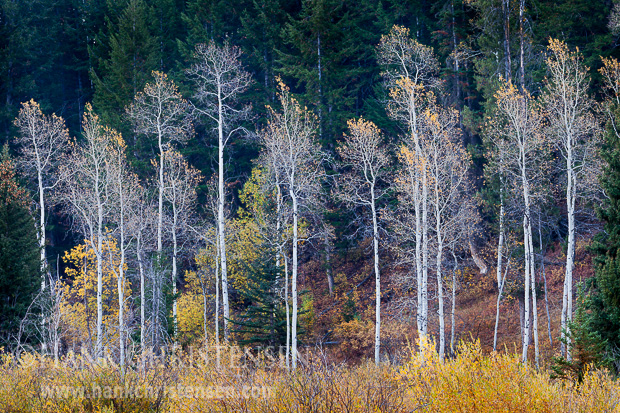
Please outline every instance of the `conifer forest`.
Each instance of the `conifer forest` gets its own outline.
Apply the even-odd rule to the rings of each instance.
[[[530,412],[620,412],[620,0],[0,0],[0,412]]]

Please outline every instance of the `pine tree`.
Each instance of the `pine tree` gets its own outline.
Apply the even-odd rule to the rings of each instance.
[[[39,251],[35,223],[28,208],[29,201],[25,190],[18,185],[13,164],[8,153],[8,148],[5,144],[0,160],[0,345],[10,343],[18,332],[19,326],[35,296],[40,286],[41,273]]]

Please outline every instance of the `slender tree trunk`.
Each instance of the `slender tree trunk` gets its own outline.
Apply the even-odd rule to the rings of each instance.
[[[500,283],[498,286],[498,294],[496,306],[496,317],[495,321],[494,334],[493,351],[497,351],[497,345],[498,331],[500,312],[500,306],[506,279],[509,265],[510,265],[510,259],[507,264],[506,271],[502,278],[501,273],[500,275],[501,278]]]
[[[422,174],[422,242],[422,299],[423,321],[423,330],[424,336],[428,336],[428,241],[428,184],[427,173],[425,169],[423,169]]]
[[[40,219],[38,233],[39,241],[40,257],[41,279],[41,292],[45,292],[46,286],[47,264],[45,247],[46,243],[45,224],[45,204],[43,182],[41,170],[38,160],[39,156],[37,151],[37,164],[39,195],[39,201]],[[42,332],[46,332],[46,325],[45,314],[41,313],[41,324]],[[47,353],[47,344],[45,339],[43,339],[41,344],[42,352]],[[36,151],[36,144],[35,149]]]
[[[125,258],[125,240],[124,217],[123,219],[124,211],[123,201],[121,193],[121,207],[120,212],[121,216],[120,231],[120,248],[121,258],[119,268],[119,274],[117,282],[118,291],[119,307],[118,319],[119,323],[119,337],[120,361],[121,375],[124,375],[125,371],[125,342],[124,303],[124,280],[125,272],[124,274]]]
[[[375,296],[376,306],[375,335],[375,364],[379,366],[380,360],[380,338],[381,318],[380,314],[381,310],[381,291],[379,263],[378,225],[377,220],[377,216],[375,202],[375,192],[374,183],[371,183],[371,207],[373,223],[373,239],[374,261],[375,279],[376,287]]]
[[[97,358],[101,357],[103,334],[103,302],[102,298],[103,290],[102,258],[103,250],[103,207],[100,200],[101,198],[98,179],[95,183],[95,194],[97,201],[97,245],[96,249],[97,269],[97,323],[96,327],[97,331],[96,344],[96,356]]]
[[[41,286],[41,291],[44,291],[46,286],[46,275],[48,272],[47,267],[47,263],[45,247],[46,243],[45,224],[46,217],[45,212],[45,204],[43,183],[42,176],[41,172],[39,170],[38,175],[39,197],[40,223],[39,221],[39,246],[40,250],[41,270],[42,277]]]
[[[173,298],[173,323],[174,345],[177,346],[178,332],[178,319],[177,286],[177,257],[178,253],[177,228],[177,213],[176,208],[173,204],[173,221],[172,230],[173,244],[172,265],[171,278]]]
[[[291,317],[290,313],[289,292],[288,262],[288,258],[284,256],[285,274],[285,298],[286,320],[286,340],[285,361],[287,370],[290,369],[290,360],[291,338]]]
[[[539,351],[538,328],[537,295],[536,297],[535,259],[533,247],[533,240],[531,222],[528,211],[528,241],[530,269],[530,276],[532,300],[532,327],[534,340],[535,356],[535,363],[538,368],[539,366]]]
[[[443,245],[441,231],[441,225],[438,217],[436,226],[438,246],[436,261],[437,290],[438,302],[439,332],[440,341],[439,346],[439,356],[442,361],[445,357],[445,321],[444,306],[443,291],[442,266],[442,255]]]
[[[417,288],[417,308],[416,319],[419,339],[421,339],[425,336],[423,318],[423,293],[423,282],[422,259],[422,223],[419,181],[417,175],[414,184],[414,204],[416,240],[415,253],[416,274]]]
[[[456,276],[457,272],[457,263],[456,256],[454,256],[455,261],[455,265],[452,274],[452,292],[451,315],[451,329],[450,348],[451,356],[455,354],[454,346],[455,342],[455,321],[456,299],[456,288],[457,280]]]
[[[276,225],[276,232],[278,239],[278,255],[276,261],[276,266],[280,269],[281,261],[282,260],[284,264],[284,299],[286,315],[286,338],[285,361],[286,370],[290,369],[290,339],[291,329],[290,318],[289,295],[288,261],[286,256],[283,251],[283,246],[281,238],[280,240],[281,235],[282,219],[281,213],[282,205],[282,191],[279,181],[276,185],[277,192],[276,207],[277,220]],[[276,165],[274,165],[275,170]]]
[[[539,223],[538,227],[539,237],[540,250],[541,260],[541,267],[544,284],[544,295],[545,305],[547,320],[548,334],[551,348],[553,346],[553,342],[551,330],[551,323],[549,309],[548,297],[547,286],[547,282],[545,270],[545,262],[544,264],[545,257],[545,253],[543,248],[542,233],[540,215],[539,213]]]
[[[226,250],[225,235],[224,200],[225,193],[224,188],[224,155],[223,116],[223,110],[222,93],[220,85],[218,85],[218,227],[219,245],[222,291],[224,323],[224,337],[225,341],[229,341],[229,323],[230,317],[227,270]]]
[[[572,149],[570,141],[567,146],[567,185],[566,193],[567,205],[568,231],[568,241],[566,259],[565,278],[563,292],[563,300],[561,320],[562,338],[564,339],[561,346],[562,354],[571,361],[569,324],[572,319],[572,291],[575,248],[575,184],[574,169],[572,155]]]
[[[158,199],[158,212],[157,235],[157,242],[158,266],[161,266],[162,256],[161,258],[162,250],[163,213],[164,184],[164,150],[162,142],[161,131],[158,135],[159,135],[160,162],[159,166]]]
[[[498,289],[502,281],[502,267],[503,255],[504,233],[504,210],[503,187],[503,183],[500,178],[500,202],[499,225],[499,235],[497,249],[497,267],[496,272]]]
[[[145,302],[146,298],[145,293],[145,282],[144,267],[142,255],[142,231],[139,231],[136,242],[136,249],[140,280],[140,340],[141,356],[144,357],[146,346],[145,314],[146,308]]]
[[[328,234],[326,232],[324,239],[325,246],[326,262],[326,273],[328,284],[328,288],[330,296],[333,295],[334,284],[334,280],[331,265],[331,247]]]
[[[522,352],[522,360],[524,364],[527,360],[528,348],[530,340],[530,293],[530,261],[528,241],[527,220],[527,213],[525,213],[523,219],[524,247],[525,270],[524,291],[524,316]],[[524,189],[524,197],[526,192]]]
[[[219,320],[220,306],[220,291],[219,284],[220,280],[219,253],[220,249],[219,244],[219,235],[216,240],[216,256],[215,261],[215,287],[216,293],[215,308],[215,312],[214,316],[215,320],[215,339],[217,355],[216,366],[219,370],[220,364],[220,356],[219,352],[220,340],[220,324]]]
[[[290,190],[289,190],[293,205],[293,242],[292,265],[292,306],[291,337],[291,346],[292,368],[295,371],[297,364],[297,329],[298,307],[297,277],[298,275],[298,209],[297,196],[293,190],[293,186],[292,184]]]

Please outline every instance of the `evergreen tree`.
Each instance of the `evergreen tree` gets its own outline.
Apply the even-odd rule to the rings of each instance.
[[[286,315],[283,301],[280,293],[284,286],[284,276],[282,268],[278,267],[274,258],[277,254],[274,249],[262,246],[257,260],[246,266],[247,276],[247,284],[239,290],[240,297],[247,305],[243,314],[239,316],[237,320],[231,320],[236,327],[233,331],[240,334],[242,338],[238,341],[242,345],[253,344],[263,346],[280,346],[286,344]]]
[[[576,305],[576,309],[573,321],[569,322],[568,338],[562,338],[565,344],[569,344],[569,349],[571,353],[571,361],[561,357],[553,358],[552,372],[551,377],[556,378],[570,379],[578,382],[582,382],[587,369],[593,367],[598,368],[605,367],[609,367],[610,362],[605,353],[606,341],[602,339],[598,331],[592,328],[592,316],[587,312],[592,299],[590,295],[586,296],[580,285],[577,297]]]
[[[613,349],[620,347],[620,137],[610,125],[606,134],[604,143],[600,153],[606,164],[600,178],[601,184],[607,197],[598,213],[604,224],[604,231],[598,236],[593,245],[593,249],[596,254],[595,261],[595,277],[589,280],[589,288],[591,296],[587,304],[589,311],[589,322],[592,330],[597,332],[607,343],[608,348]],[[616,123],[620,117],[620,110],[615,109]]]
[[[284,76],[295,79],[298,87],[303,88],[303,101],[313,108],[319,119],[319,140],[332,149],[334,144],[341,136],[348,119],[362,115],[364,101],[373,95],[373,86],[378,78],[379,69],[374,56],[374,47],[379,41],[379,36],[390,28],[382,26],[382,18],[377,21],[372,17],[381,7],[372,2],[364,1],[358,2],[334,0],[304,0],[300,13],[283,28],[282,36],[289,49],[280,51],[279,70]]]
[[[160,67],[160,61],[158,39],[153,33],[151,22],[155,21],[152,8],[148,6],[144,0],[128,0],[125,6],[116,18],[111,11],[107,17],[107,34],[102,32],[98,35],[94,46],[90,50],[94,63],[91,75],[95,90],[94,91],[93,103],[103,122],[118,130],[125,136],[131,136],[128,123],[124,116],[124,109],[144,86],[151,77],[151,72]],[[135,142],[128,138],[129,153],[133,153],[133,146]],[[109,10],[114,10],[113,6],[109,6]]]
[[[0,345],[7,344],[13,341],[21,323],[40,286],[41,275],[39,250],[34,220],[28,208],[29,201],[25,190],[18,185],[13,164],[8,154],[8,148],[5,144],[0,160]]]

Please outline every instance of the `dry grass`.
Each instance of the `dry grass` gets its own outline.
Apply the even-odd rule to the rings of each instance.
[[[79,357],[70,357],[57,364],[48,358],[27,354],[16,360],[5,354],[0,363],[0,411],[5,412],[321,412],[585,412],[620,411],[620,385],[604,372],[591,371],[579,387],[571,383],[551,380],[547,374],[521,364],[516,355],[495,353],[485,355],[478,344],[461,345],[458,357],[441,363],[433,351],[415,351],[408,362],[399,366],[383,366],[377,369],[371,362],[352,367],[331,364],[319,355],[308,355],[305,363],[296,373],[290,373],[268,358],[255,359],[251,366],[242,367],[243,359],[235,348],[222,349],[219,369],[214,360],[183,354],[152,364],[144,372],[130,368],[123,376],[117,365],[110,362],[90,363]],[[140,389],[139,397],[123,397],[114,393],[114,389]],[[98,397],[82,398],[78,389],[85,389],[87,395],[94,389],[100,389],[101,394],[89,394]]]

